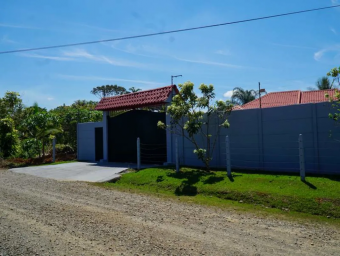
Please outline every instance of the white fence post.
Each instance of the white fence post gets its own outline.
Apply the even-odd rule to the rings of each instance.
[[[141,161],[140,156],[140,139],[138,136],[137,141],[137,170],[140,170],[140,161],[141,163],[140,159]]]
[[[231,177],[231,164],[230,149],[229,137],[227,135],[226,138],[226,161],[227,173],[228,177]]]
[[[54,137],[52,143],[53,141],[53,153],[52,151],[53,164],[55,162],[56,154],[55,145],[56,147],[56,140]]]
[[[299,153],[300,169],[300,177],[301,181],[305,181],[305,162],[304,151],[303,140],[303,136],[301,133],[299,136]]]
[[[176,135],[175,142],[175,148],[176,162],[176,171],[178,174],[179,170],[179,162],[178,147],[178,140]]]

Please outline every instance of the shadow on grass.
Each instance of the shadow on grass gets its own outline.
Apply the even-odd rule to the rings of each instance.
[[[276,175],[277,177],[282,176],[299,176],[299,171],[277,171],[248,169],[249,170],[243,169],[232,169],[232,172],[242,174],[251,174],[272,175]],[[320,173],[307,173],[306,175],[309,177],[316,177],[325,178],[329,179],[333,181],[340,182],[340,173],[332,173],[328,174]],[[217,168],[211,168],[212,171],[221,172],[225,172],[225,169]],[[200,169],[200,167],[190,166],[181,166],[184,168],[195,168]],[[235,175],[232,176],[235,177]]]
[[[318,189],[317,188],[316,186],[311,183],[307,181],[301,181],[304,183],[310,188],[314,190]]]
[[[193,170],[189,172],[182,172],[168,173],[167,176],[172,178],[181,179],[187,179],[187,183],[191,185],[197,183],[201,178],[202,177],[215,175],[214,173],[210,173],[202,171],[197,170]]]
[[[207,184],[214,184],[220,182],[224,180],[224,177],[221,177],[211,176],[209,177],[202,183]]]
[[[196,196],[198,194],[197,187],[190,184],[185,181],[183,181],[181,185],[177,187],[175,191],[175,195],[180,196],[184,196],[182,195],[189,196]]]
[[[158,176],[156,180],[156,182],[160,182],[164,181],[164,177],[162,176]]]
[[[168,173],[167,176],[170,177],[178,179],[185,179],[175,190],[175,195],[180,196],[184,195],[187,196],[194,196],[198,194],[197,187],[193,185],[197,183],[198,183],[202,177],[209,176],[211,176],[207,179],[215,177],[214,176],[216,175],[214,173],[210,173],[198,170],[193,170],[189,172]]]

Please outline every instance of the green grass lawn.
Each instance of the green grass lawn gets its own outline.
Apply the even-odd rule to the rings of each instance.
[[[278,211],[289,213],[295,212],[304,213],[311,215],[327,216],[336,218],[340,218],[340,176],[316,177],[307,177],[305,182],[300,181],[300,177],[295,175],[279,174],[281,175],[272,174],[238,173],[234,172],[232,178],[228,178],[225,172],[219,171],[215,171],[209,173],[194,169],[188,168],[182,168],[180,173],[175,173],[172,169],[158,168],[151,168],[136,172],[132,172],[122,175],[121,179],[113,183],[104,183],[96,185],[108,188],[115,188],[155,194],[186,198],[190,201],[202,204],[215,205],[220,206],[224,204],[235,205],[243,205],[249,208],[255,207],[275,209]]]

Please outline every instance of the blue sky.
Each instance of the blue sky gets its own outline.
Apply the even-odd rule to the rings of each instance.
[[[116,84],[128,88],[132,87],[148,89],[169,85],[171,81],[170,76],[180,74],[184,76],[174,80],[176,84],[190,80],[197,86],[202,83],[215,85],[217,99],[226,99],[232,89],[238,86],[247,89],[256,89],[259,81],[268,92],[299,89],[304,90],[314,85],[317,79],[325,74],[332,68],[340,65],[340,8],[329,10],[202,30],[115,42],[46,50],[0,55],[0,93],[1,97],[6,91],[16,91],[20,93],[26,105],[31,105],[36,101],[43,107],[52,108],[64,103],[69,104],[78,99],[97,100],[89,91],[94,87],[107,84]],[[338,4],[338,0],[294,0],[280,1],[264,0],[258,1],[212,0],[208,1],[190,0],[157,1],[153,0],[72,0],[44,1],[0,0],[0,51],[105,39],[157,32],[231,21]]]

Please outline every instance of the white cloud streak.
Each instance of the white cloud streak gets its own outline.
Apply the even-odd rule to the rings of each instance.
[[[78,80],[82,81],[84,80],[101,81],[105,81],[114,83],[118,81],[122,82],[126,82],[138,84],[152,85],[161,86],[165,85],[164,83],[160,82],[152,81],[136,80],[120,78],[111,77],[107,77],[87,76],[83,76],[67,75],[59,74],[57,76],[63,79],[74,80]]]
[[[119,59],[103,55],[95,55],[88,52],[82,49],[75,49],[77,50],[69,51],[63,51],[61,55],[62,56],[56,56],[44,55],[32,53],[19,53],[18,55],[23,57],[34,58],[46,59],[60,61],[82,61],[87,60],[97,62],[111,64],[109,65],[128,67],[143,68],[147,66],[145,64],[124,60]]]
[[[85,59],[94,61],[98,62],[107,63],[115,66],[134,67],[145,67],[145,65],[140,63],[125,60],[121,60],[116,58],[109,57],[104,55],[95,55],[88,52],[82,49],[77,49],[73,51],[65,51],[63,52],[63,56],[75,58],[79,60],[81,59]]]
[[[16,25],[10,24],[0,23],[0,27],[14,28],[21,29],[31,29],[38,30],[42,28],[28,26],[22,25]]]
[[[230,68],[239,69],[247,68],[248,67],[236,65],[226,63],[216,62],[201,60],[196,60],[186,59],[175,57],[175,59],[180,61],[194,63],[206,65],[209,65],[218,66]]]
[[[314,53],[314,58],[316,61],[320,61],[324,56],[325,54],[330,52],[334,52],[334,56],[336,57],[340,52],[340,45],[334,45],[329,47],[328,47],[320,50]]]
[[[74,59],[66,57],[52,56],[42,55],[31,53],[32,54],[26,53],[20,53],[17,55],[24,57],[33,58],[46,59],[60,61],[73,61]]]
[[[226,98],[231,98],[233,94],[233,90],[229,90],[231,91],[228,91],[222,95]]]
[[[314,50],[318,48],[306,46],[292,45],[282,44],[274,43],[270,43],[271,45],[283,47],[289,48],[293,48],[306,49],[310,49]]]
[[[335,35],[338,35],[337,31],[333,28],[330,28],[331,32]]]
[[[219,50],[215,51],[215,54],[226,56],[230,56],[231,55],[230,51],[226,50],[228,51],[222,50]]]
[[[4,35],[1,40],[1,42],[8,44],[17,44],[19,43],[15,41],[10,39],[9,38],[7,35]]]

